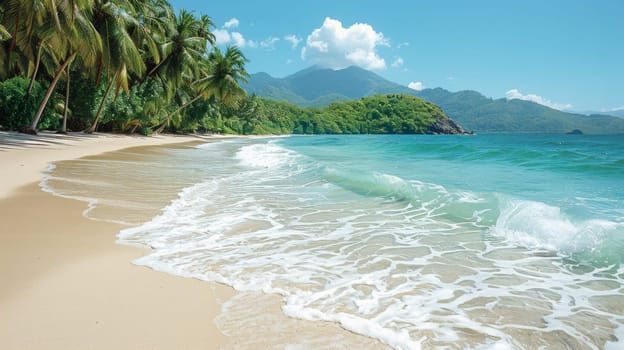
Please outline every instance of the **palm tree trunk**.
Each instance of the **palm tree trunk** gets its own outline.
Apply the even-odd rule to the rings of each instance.
[[[59,79],[67,66],[74,58],[78,53],[78,51],[74,51],[69,57],[62,65],[59,69],[51,83],[42,102],[41,103],[35,115],[30,127],[34,131],[36,131],[36,127],[51,96]]]
[[[19,10],[15,19],[15,27],[14,32],[13,32],[7,56],[7,72],[10,72],[11,66],[11,57],[16,45],[17,39],[20,20],[20,13]]]
[[[163,131],[166,125],[166,123],[171,117],[172,116],[179,112],[183,109],[195,102],[201,98],[202,94],[200,94],[195,97],[186,103],[184,104],[173,112],[169,114],[165,117],[163,122],[160,127],[156,130],[155,129],[154,133],[158,134]]]
[[[69,99],[70,91],[70,72],[71,62],[69,63],[67,67],[66,74],[66,92],[64,108],[63,115],[63,122],[61,130],[62,133],[66,133],[67,120]]]
[[[183,109],[187,107],[201,98],[202,96],[203,95],[199,94],[192,99],[186,103],[184,104],[176,110],[174,112],[170,113],[168,117],[174,115],[179,112]]]
[[[102,113],[103,109],[104,106],[112,88],[112,87],[117,79],[119,73],[118,69],[114,76],[111,80],[100,103],[95,119],[92,125],[83,132],[88,133],[90,133],[88,134],[95,132],[98,123]]]
[[[151,70],[150,71],[146,76],[146,77],[150,76],[156,72],[167,59],[168,57],[164,59],[159,63]]]
[[[36,78],[40,64],[41,54],[43,46],[42,42],[39,46],[36,59],[34,71],[29,84],[27,92],[28,96],[32,92],[33,86],[36,79]]]

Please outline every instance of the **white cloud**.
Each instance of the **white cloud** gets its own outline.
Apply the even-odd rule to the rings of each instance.
[[[528,94],[524,95],[517,89],[512,89],[506,92],[506,97],[508,100],[517,99],[521,100],[534,102],[551,108],[559,110],[563,110],[572,108],[572,104],[564,104],[556,103],[537,95],[533,94]]]
[[[226,22],[225,23],[223,26],[223,28],[237,28],[239,25],[240,24],[238,19],[234,18],[232,18]]]
[[[307,38],[306,43],[301,52],[302,59],[334,69],[344,68],[352,65],[356,65],[366,69],[385,69],[386,65],[385,60],[378,55],[377,48],[380,45],[387,46],[388,42],[380,32],[376,32],[371,25],[363,23],[356,23],[345,29],[340,21],[327,17],[321,27],[314,30]]]
[[[235,18],[232,18],[225,23],[221,29],[216,29],[212,31],[215,36],[215,43],[218,45],[226,45],[231,44],[236,46],[240,48],[249,47],[254,48],[258,46],[257,43],[251,40],[246,40],[243,35],[239,32],[230,31],[227,29],[239,27],[239,20]]]
[[[420,91],[424,89],[425,88],[423,83],[421,82],[411,82],[408,84],[408,88],[418,91]]]
[[[275,43],[279,41],[280,39],[281,38],[274,37],[270,37],[260,42],[260,47],[268,49],[274,49],[275,45]]]
[[[234,44],[235,45],[241,48],[245,47],[247,43],[242,34],[238,32],[232,32],[231,35],[231,40]]]
[[[409,42],[405,42],[401,43],[397,45],[397,49],[401,49],[401,48],[409,46]]]
[[[400,57],[398,57],[391,65],[392,68],[398,68],[404,65],[404,60]]]
[[[289,35],[284,36],[284,40],[285,40],[291,43],[293,49],[297,48],[297,47],[301,41],[301,39],[297,37],[297,36],[293,34],[289,34]]]
[[[231,38],[231,37],[228,31],[223,29],[216,29],[212,31],[215,36],[215,41],[217,45],[224,45],[230,42]]]

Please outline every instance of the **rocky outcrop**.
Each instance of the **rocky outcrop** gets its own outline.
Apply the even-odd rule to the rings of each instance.
[[[472,132],[467,132],[458,124],[450,118],[441,118],[436,122],[428,127],[425,133],[428,134],[435,134],[433,135],[442,134],[472,134]]]

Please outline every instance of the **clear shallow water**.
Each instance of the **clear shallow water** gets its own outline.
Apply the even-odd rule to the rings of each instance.
[[[51,171],[44,187],[59,194],[91,199],[91,217],[113,220],[123,211],[125,222],[142,225],[121,231],[118,239],[123,243],[147,245],[155,249],[136,263],[175,274],[226,283],[242,291],[262,291],[283,296],[283,311],[292,317],[339,322],[344,328],[376,338],[397,349],[440,348],[599,349],[624,347],[624,139],[620,136],[597,137],[569,135],[479,135],[475,136],[325,136],[225,141],[192,148],[170,149],[156,155],[98,170],[101,163],[90,160],[63,162]],[[92,188],[106,188],[125,176],[136,180],[136,172],[144,171],[137,186],[96,192]],[[98,186],[75,186],[71,174],[89,170]],[[165,208],[153,219],[127,214],[134,208]]]

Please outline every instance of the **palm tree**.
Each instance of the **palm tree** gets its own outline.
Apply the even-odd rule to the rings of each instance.
[[[67,120],[69,109],[70,86],[71,86],[70,72],[71,62],[67,65],[67,66],[65,74],[66,76],[66,82],[65,101],[63,107],[63,120],[61,129],[59,132],[64,134],[67,133]]]
[[[245,92],[238,83],[241,82],[248,82],[249,73],[245,69],[245,64],[248,60],[238,47],[228,47],[224,55],[219,48],[215,47],[208,57],[209,67],[209,74],[196,81],[195,84],[201,87],[201,90],[210,91],[213,96],[219,101],[227,105],[234,105],[241,96],[245,96]]]
[[[214,23],[208,15],[202,15],[199,19],[199,26],[197,35],[205,39],[208,44],[214,45],[216,41],[215,35],[211,32],[210,28],[215,27]]]
[[[214,42],[214,37],[203,33],[210,28],[202,27],[203,23],[199,21],[189,12],[181,10],[176,18],[171,34],[161,46],[161,51],[162,61],[151,70],[148,75],[157,75],[169,89],[170,94],[177,88],[186,84],[185,79],[191,79],[199,75],[199,63],[207,52],[207,44]]]
[[[236,105],[240,97],[246,96],[245,90],[240,87],[239,82],[246,82],[249,75],[244,66],[248,61],[241,51],[236,47],[228,47],[224,55],[219,48],[215,47],[206,60],[202,60],[202,77],[192,82],[191,89],[196,95],[167,116],[159,128],[156,132],[162,131],[170,118],[203,97],[206,101],[213,96],[217,102],[230,106]]]
[[[160,44],[171,31],[171,23],[175,18],[171,6],[167,0],[127,0],[127,4],[132,10],[134,21],[128,21],[127,31],[140,50],[142,51],[146,65],[151,64],[159,64],[161,61],[160,48]]]
[[[73,61],[76,56],[80,55],[83,61],[88,62],[94,62],[97,52],[101,51],[101,39],[90,20],[91,15],[89,2],[85,0],[76,0],[74,1],[61,1],[58,5],[53,7],[55,12],[49,15],[48,21],[52,18],[59,23],[61,30],[55,32],[55,34],[50,36],[50,40],[54,43],[54,47],[57,52],[65,53],[64,58],[52,80],[48,89],[32,121],[30,128],[35,132],[38,123],[49,100],[58,82],[69,63]],[[55,2],[50,0],[51,4]]]
[[[36,26],[28,36],[25,35],[21,36],[20,45],[21,52],[28,57],[30,61],[34,58],[34,64],[29,64],[30,81],[27,92],[30,95],[41,66],[42,64],[45,70],[49,75],[53,76],[58,65],[62,57],[59,57],[60,51],[66,45],[57,41],[65,39],[58,35],[57,27],[50,21],[44,21]]]
[[[118,6],[113,2],[105,0],[96,2],[94,24],[99,33],[103,38],[103,48],[98,64],[109,73],[109,82],[96,114],[95,119],[90,127],[85,130],[86,133],[93,133],[96,129],[107,99],[115,84],[117,94],[122,89],[128,93],[129,88],[129,74],[134,73],[141,76],[145,70],[145,65],[139,49],[137,43],[133,41],[127,29],[131,26],[138,26],[142,25],[133,17],[133,13],[128,11],[129,7],[123,8]]]

